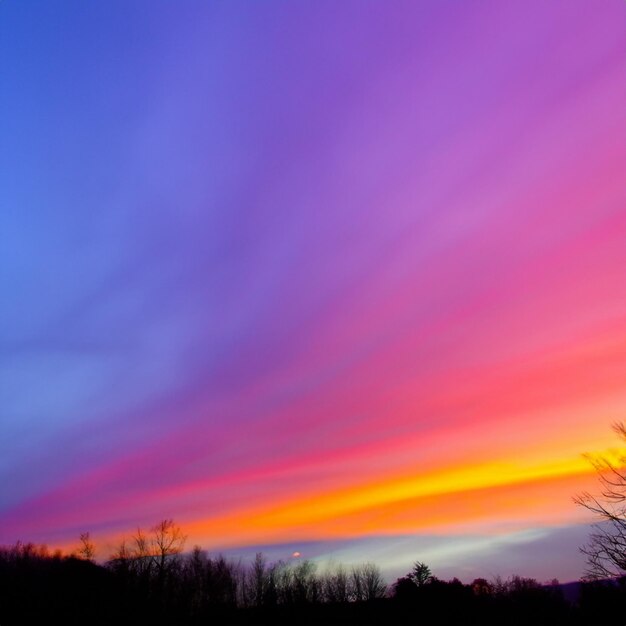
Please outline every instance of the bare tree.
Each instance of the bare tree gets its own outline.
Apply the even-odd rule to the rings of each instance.
[[[380,570],[377,565],[368,562],[361,566],[361,576],[365,600],[372,600],[385,597],[387,588]]]
[[[150,542],[141,528],[138,528],[136,534],[132,536],[133,546],[131,550],[131,565],[134,572],[141,575],[149,576],[153,568],[153,555],[151,549]]]
[[[80,534],[79,541],[80,539],[80,545],[76,552],[77,556],[88,561],[93,561],[95,554],[95,544],[91,540],[89,532],[85,532]]]
[[[250,601],[253,606],[261,606],[264,602],[268,583],[267,562],[264,556],[261,552],[257,552],[251,568],[249,576],[250,580],[249,583]]]
[[[190,612],[195,616],[201,613],[203,607],[205,592],[205,585],[206,573],[208,565],[208,558],[206,554],[200,546],[196,545],[186,560],[183,570],[184,586],[188,593],[190,609]]]
[[[575,497],[574,501],[594,514],[599,521],[593,525],[588,544],[580,548],[587,557],[587,569],[584,576],[589,580],[611,577],[621,577],[626,575],[626,451],[621,450],[613,461],[605,456],[587,457],[597,472],[600,484],[600,492],[598,496],[585,492]],[[622,423],[615,423],[613,429],[623,442],[626,442],[626,426]]]
[[[125,539],[123,539],[109,558],[108,565],[117,572],[128,574],[130,567],[132,556]]]
[[[132,537],[129,545],[124,538],[116,551],[110,557],[109,563],[117,569],[123,569],[146,580],[150,580],[155,574],[161,584],[165,574],[175,562],[174,557],[182,551],[186,538],[181,529],[170,519],[165,519],[150,529],[150,534],[146,534],[140,527]]]
[[[297,563],[293,570],[293,592],[295,601],[300,603],[307,602],[314,602],[318,601],[320,594],[319,582],[316,576],[316,564],[306,559]]]
[[[157,571],[161,577],[164,573],[170,559],[181,552],[186,541],[186,537],[182,532],[181,528],[174,524],[173,519],[164,519],[151,529],[153,536],[151,542],[151,553],[154,558]]]
[[[328,602],[337,603],[343,603],[348,601],[350,596],[350,587],[348,574],[343,566],[341,564],[335,568],[326,572],[323,577],[322,582],[322,587],[324,599]]]
[[[362,572],[360,567],[353,566],[351,570],[350,583],[350,597],[353,601],[357,601],[357,602],[365,600],[365,594],[363,577]]]

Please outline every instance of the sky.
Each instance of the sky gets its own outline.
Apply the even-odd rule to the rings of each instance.
[[[261,548],[274,559],[296,551],[321,563],[377,561],[389,577],[405,573],[418,558],[441,577],[511,575],[576,580],[584,571],[580,546],[593,520],[571,498],[598,483],[583,453],[604,454],[619,445],[610,424],[626,418],[626,157],[625,4],[619,0],[329,1],[1,1],[0,9],[0,544],[26,540],[71,548],[89,530],[103,559],[122,536],[172,517],[188,534],[188,544],[242,556]]]

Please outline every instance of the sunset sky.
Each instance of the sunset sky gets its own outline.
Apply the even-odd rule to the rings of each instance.
[[[442,578],[515,574],[574,581],[584,572],[579,550],[592,520],[571,498],[598,483],[583,453],[605,453],[618,444],[610,424],[626,417],[626,5],[622,0],[406,1],[35,1],[2,0],[0,9],[0,545],[26,540],[71,549],[81,532],[90,531],[104,559],[121,536],[172,516],[196,545],[245,557],[261,547],[272,558],[286,558],[295,550],[322,563],[376,561],[391,578],[423,559]]]

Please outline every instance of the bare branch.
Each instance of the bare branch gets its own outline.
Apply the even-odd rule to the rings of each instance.
[[[587,567],[584,578],[588,580],[618,577],[626,573],[626,455],[623,453],[617,456],[620,465],[615,464],[610,458],[584,455],[598,474],[601,489],[598,497],[586,491],[574,497],[574,502],[594,514],[599,521],[594,525],[588,544],[580,548],[581,552],[587,556]],[[626,425],[622,423],[615,423],[612,429],[626,443]]]

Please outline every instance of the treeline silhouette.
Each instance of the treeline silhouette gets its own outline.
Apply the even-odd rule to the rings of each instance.
[[[456,579],[447,582],[434,577],[427,565],[417,562],[412,571],[387,587],[379,568],[371,563],[349,568],[339,565],[319,572],[313,562],[296,558],[270,563],[260,552],[251,564],[210,555],[198,547],[183,554],[184,536],[172,520],[164,520],[148,533],[139,530],[128,542],[124,540],[105,563],[94,562],[96,550],[88,534],[82,534],[80,546],[71,556],[29,543],[0,548],[0,626],[47,623],[72,624],[242,624],[308,624],[312,625],[377,624],[532,626],[550,625],[621,626],[626,622],[626,580],[581,583],[575,602],[567,598],[558,582],[542,586],[536,580],[517,576],[506,580],[477,579],[467,585]]]

